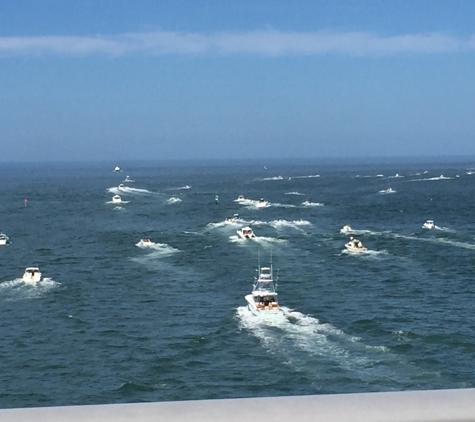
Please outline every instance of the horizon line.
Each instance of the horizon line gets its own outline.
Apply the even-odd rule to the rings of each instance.
[[[452,36],[442,32],[418,33],[384,36],[362,31],[352,31],[348,32],[325,30],[310,32],[286,32],[274,30],[255,30],[246,32],[232,31],[210,32],[155,31],[128,33],[112,35],[74,36],[51,35],[43,36],[12,36],[0,37],[0,59],[18,56],[39,57],[50,55],[73,57],[87,57],[95,55],[103,55],[111,57],[121,57],[137,54],[149,56],[168,55],[224,55],[241,54],[273,57],[280,56],[310,56],[330,54],[349,56],[373,56],[407,54],[442,54],[475,52],[475,34],[464,38]]]

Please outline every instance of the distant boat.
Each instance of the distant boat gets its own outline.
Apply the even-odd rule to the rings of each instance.
[[[427,220],[422,226],[422,228],[430,229],[434,229],[435,228],[435,224],[433,220]]]
[[[149,238],[143,237],[145,238],[141,238],[139,242],[138,241],[137,246],[142,247],[147,247],[155,245],[154,241],[153,243]]]
[[[341,230],[340,228],[340,233],[344,234],[348,234],[352,232],[352,230],[351,226],[347,225],[345,225]]]
[[[257,204],[257,207],[261,208],[266,207],[267,207],[269,203],[262,198],[261,197]]]
[[[125,186],[123,184],[119,184],[118,189],[118,190],[125,191]]]
[[[130,183],[135,181],[131,179],[129,175],[128,174],[124,180],[125,183]]]
[[[239,218],[239,215],[237,214],[235,214],[231,217],[226,218],[225,222],[229,224],[231,224],[237,222]]]
[[[345,247],[349,253],[359,253],[366,252],[367,248],[363,245],[361,241],[352,237],[351,237],[349,242],[345,244]]]
[[[274,284],[272,263],[270,267],[258,267],[258,276],[255,283],[253,284],[253,288],[251,293],[245,296],[245,298],[248,304],[248,308],[254,315],[267,314],[278,314],[282,312],[277,299],[278,294],[276,290],[276,284]]]
[[[121,203],[122,201],[120,195],[114,195],[112,198],[112,202],[115,203]]]
[[[33,283],[40,282],[41,280],[42,274],[39,269],[38,267],[27,267],[24,273],[22,278],[24,282],[29,283]]]
[[[243,239],[247,239],[254,238],[256,237],[254,233],[250,227],[242,227],[242,228],[237,230],[237,235]]]
[[[114,172],[120,172],[121,170],[119,166],[117,166],[114,168]]]
[[[393,189],[390,186],[388,189],[384,190],[380,190],[379,193],[384,193],[388,194],[392,193],[396,193],[397,191]]]
[[[9,239],[8,236],[3,233],[0,233],[0,246],[1,246],[5,245],[9,243]]]

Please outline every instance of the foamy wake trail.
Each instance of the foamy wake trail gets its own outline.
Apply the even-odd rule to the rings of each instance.
[[[291,178],[296,179],[300,179],[313,178],[317,178],[321,176],[318,174],[314,175],[310,175],[298,176],[292,176]],[[290,177],[288,178],[290,179]]]
[[[241,219],[238,219],[234,221],[227,221],[225,220],[220,222],[212,223],[208,223],[207,226],[208,229],[227,228],[234,229],[235,231],[236,227],[240,227],[246,225],[253,224],[255,223],[251,222]]]
[[[140,242],[135,245],[138,247],[145,250],[152,251],[150,252],[152,253],[148,255],[163,256],[170,255],[176,253],[181,251],[179,250],[174,248],[167,244],[159,243],[153,243],[150,245],[142,245]]]
[[[386,255],[388,255],[388,251],[384,250],[378,251],[369,249],[363,252],[358,253],[350,252],[346,249],[344,249],[340,252],[343,254],[362,258],[365,257],[378,257]]]
[[[435,181],[446,180],[450,180],[454,179],[452,177],[448,177],[441,175],[437,177],[426,178],[418,179],[414,179],[410,181]]]
[[[288,208],[296,208],[296,206],[292,204],[288,204],[274,203],[269,203],[269,206],[275,207]]]
[[[302,230],[300,226],[308,226],[312,224],[308,221],[304,220],[291,221],[283,220],[274,220],[269,223],[270,225],[276,229],[280,229],[290,227],[288,228],[293,228],[298,230]]]
[[[302,205],[306,207],[320,207],[325,205],[322,203],[315,202],[307,203],[309,202],[304,202],[300,205]]]
[[[32,299],[40,297],[47,293],[49,291],[61,285],[61,283],[57,282],[50,278],[43,278],[40,282],[34,283],[25,283],[21,277],[13,280],[0,283],[0,298],[4,298],[6,300],[15,300]]]
[[[129,187],[120,188],[116,187],[112,187],[107,190],[111,193],[120,195],[125,194],[151,194],[152,192],[146,189],[133,188]]]
[[[287,240],[283,239],[274,238],[272,237],[268,237],[256,236],[255,241],[262,244],[271,243],[276,243],[283,244],[287,243]]]
[[[421,238],[413,236],[409,236],[394,234],[394,237],[398,238],[402,238],[404,239],[430,243],[448,245],[458,247],[466,249],[475,250],[475,244],[468,243],[464,242],[454,241],[446,239],[432,238]]]
[[[287,240],[283,239],[279,239],[270,237],[263,237],[257,236],[253,238],[247,239],[243,239],[237,235],[234,235],[229,237],[230,242],[239,244],[240,245],[246,245],[252,242],[256,242],[264,246],[267,244],[274,243],[278,243],[282,244],[287,243]]]
[[[434,228],[434,229],[439,230],[445,232],[456,233],[456,230],[451,229],[446,227],[443,227],[435,225]]]
[[[252,209],[261,209],[270,207],[272,204],[268,202],[267,202],[264,204],[260,204],[259,201],[255,200],[252,200],[248,199],[250,200],[241,201],[240,203],[246,206],[245,207],[245,208]]]
[[[305,194],[297,192],[298,191],[293,191],[295,192],[288,192],[284,194],[289,195],[294,195],[305,196]]]
[[[283,177],[279,175],[279,176],[270,177],[259,179],[256,180],[269,181],[275,181],[282,180],[285,178]]]
[[[127,204],[131,201],[125,201],[121,200],[121,202],[107,201],[107,204]]]
[[[246,306],[237,308],[236,315],[241,328],[249,331],[261,342],[262,346],[279,359],[298,371],[303,371],[311,378],[318,379],[322,377],[321,365],[332,364],[336,365],[347,371],[357,373],[358,378],[368,380],[388,376],[385,372],[390,370],[384,365],[375,368],[375,365],[384,361],[397,360],[397,357],[391,355],[385,346],[372,346],[362,343],[359,337],[351,336],[328,323],[322,323],[317,319],[283,307],[283,314],[254,316]]]

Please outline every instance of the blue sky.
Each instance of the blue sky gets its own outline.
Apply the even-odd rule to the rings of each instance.
[[[475,2],[466,0],[426,1],[255,0],[251,1],[193,0],[83,0],[75,2],[60,0],[1,0],[0,5],[0,161],[34,161],[249,158],[371,157],[475,155]]]

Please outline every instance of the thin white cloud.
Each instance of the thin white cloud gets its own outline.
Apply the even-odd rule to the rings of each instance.
[[[160,55],[173,54],[185,55],[220,54],[246,54],[276,56],[291,55],[311,55],[332,54],[365,56],[369,55],[420,54],[434,54],[475,51],[475,35],[468,38],[458,38],[441,33],[411,34],[384,37],[365,32],[332,32],[328,31],[308,32],[281,32],[273,30],[264,31],[203,33],[191,33],[164,31],[132,33],[110,36],[49,36],[27,37],[0,37],[0,57],[9,57],[18,55],[37,56],[51,55],[74,56],[106,55],[113,56],[123,56],[133,54]]]

